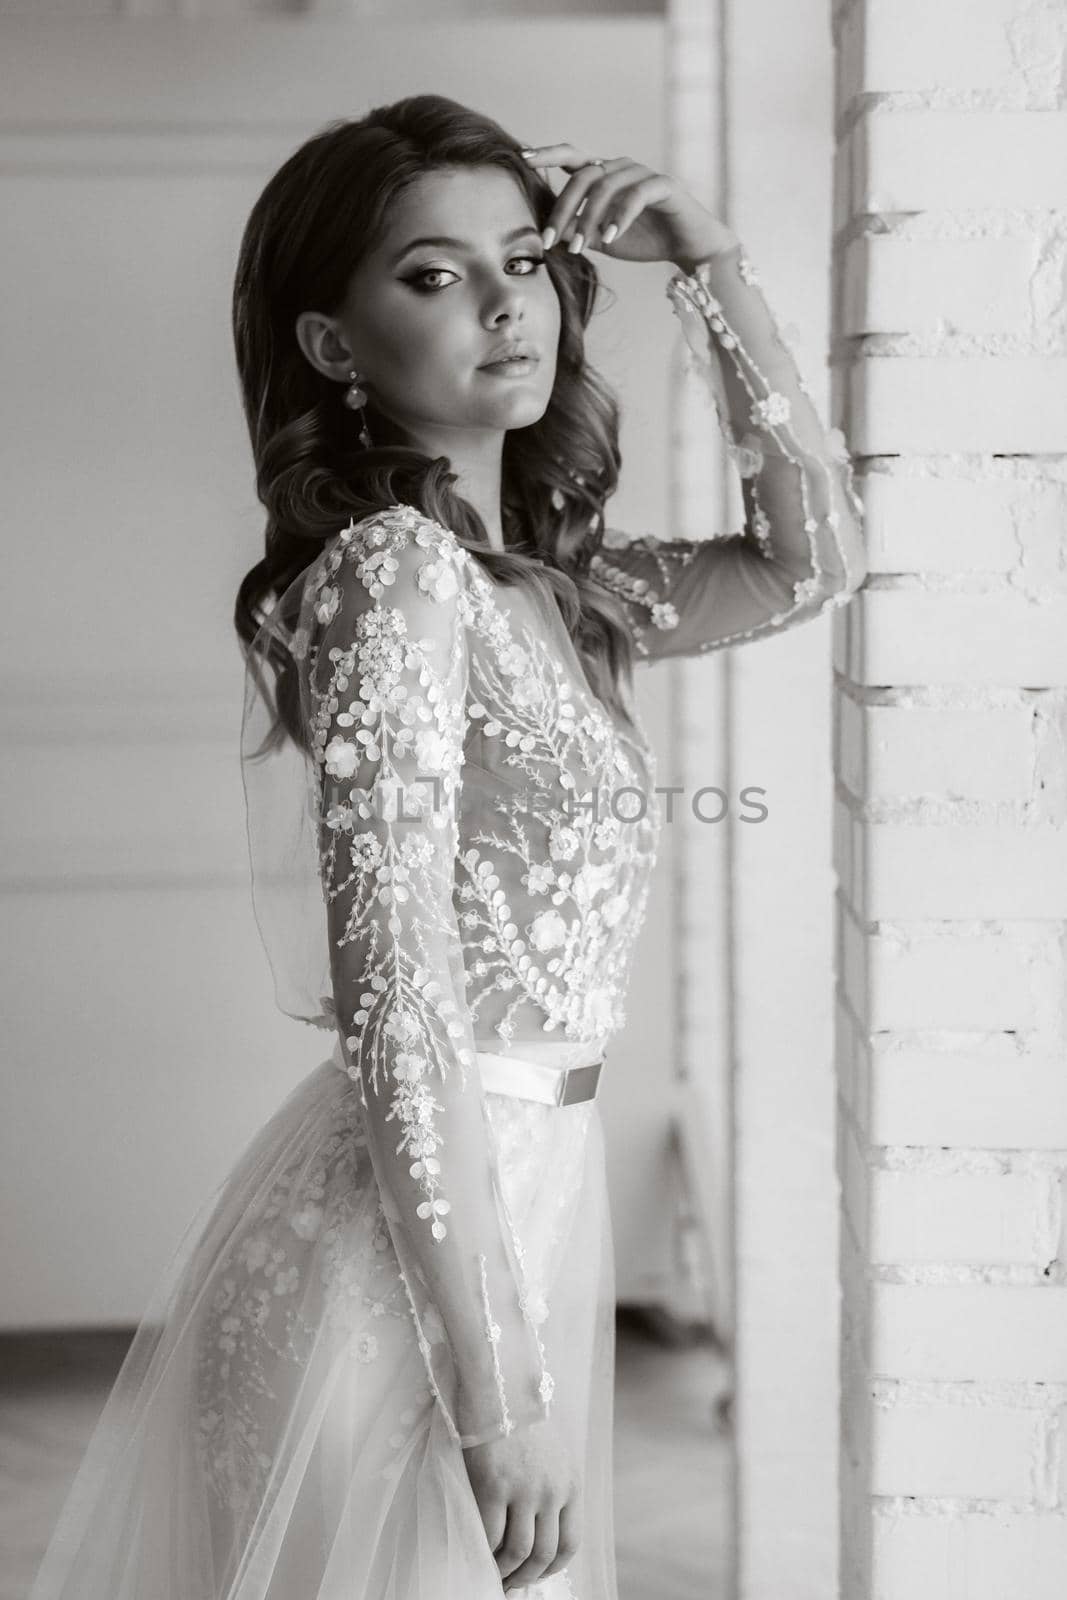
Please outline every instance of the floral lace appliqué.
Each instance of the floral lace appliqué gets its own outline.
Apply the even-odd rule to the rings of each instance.
[[[201,1468],[217,1499],[237,1515],[260,1500],[273,1464],[277,1430],[285,1416],[286,1386],[299,1384],[313,1346],[325,1331],[351,1343],[355,1360],[368,1362],[378,1355],[378,1338],[366,1328],[372,1318],[409,1318],[369,1165],[356,1092],[348,1085],[337,1098],[323,1136],[311,1157],[299,1156],[276,1179],[257,1209],[249,1214],[236,1241],[218,1260],[198,1345],[196,1443]]]

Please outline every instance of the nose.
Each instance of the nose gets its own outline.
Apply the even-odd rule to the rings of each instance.
[[[525,291],[520,277],[513,273],[502,277],[487,297],[486,310],[486,322],[489,327],[497,328],[503,323],[517,322],[522,320],[525,308]]]

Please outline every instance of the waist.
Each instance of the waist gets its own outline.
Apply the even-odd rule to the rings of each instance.
[[[598,1091],[604,1060],[602,1053],[592,1060],[569,1065],[554,1065],[524,1057],[520,1049],[513,1055],[478,1050],[476,1060],[484,1089],[489,1092],[529,1099],[552,1105],[564,1106],[594,1099]]]
[[[552,1105],[565,1106],[594,1099],[598,1091],[605,1059],[605,1040],[575,1041],[537,1041],[515,1044],[508,1053],[477,1049],[475,1058],[483,1088],[487,1092],[513,1096]],[[341,1070],[346,1070],[341,1043],[336,1039],[332,1059]]]

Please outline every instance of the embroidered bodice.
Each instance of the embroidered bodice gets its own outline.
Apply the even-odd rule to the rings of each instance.
[[[346,1070],[360,1087],[368,1143],[431,1382],[438,1393],[443,1346],[460,1378],[448,1420],[465,1446],[545,1415],[552,1393],[536,1309],[528,1301],[519,1246],[501,1198],[475,1057],[478,1050],[517,1054],[536,1040],[605,1041],[623,1026],[629,969],[647,898],[662,818],[653,755],[635,710],[630,724],[596,699],[560,614],[525,585],[502,585],[453,534],[411,506],[396,505],[337,530],[307,573],[289,646],[300,667],[302,709],[310,739],[305,782],[329,969],[317,967],[313,950],[285,991],[275,960],[282,1008],[336,1030]],[[822,428],[740,248],[671,280],[668,294],[711,385],[722,430],[741,474],[747,521],[741,532],[704,541],[631,539],[612,529],[590,570],[625,605],[642,661],[709,650],[783,628],[846,600],[865,576],[859,514],[846,453]],[[270,901],[261,876],[257,910],[269,949],[289,936],[297,899]]]
[[[455,1016],[478,1048],[503,1051],[556,1030],[568,1040],[590,1040],[614,1033],[624,1022],[625,978],[654,860],[659,820],[653,756],[643,732],[625,732],[593,695],[556,608],[550,614],[528,591],[496,585],[451,533],[409,507],[396,507],[342,531],[327,550],[309,585],[310,608],[318,625],[311,648],[316,756],[333,802],[326,810],[321,866],[335,892],[344,894],[357,859],[352,929],[360,928],[384,893],[400,934],[405,903],[418,911],[408,943],[393,945],[379,1012],[409,959],[439,979],[441,957],[462,968],[462,999]],[[436,1040],[431,1018],[442,1014],[438,993],[429,1001],[407,989],[437,1070],[447,1066],[448,1045]],[[358,1058],[373,1031],[373,1006],[355,1014],[361,1031],[347,1041]],[[388,828],[374,827],[373,781]]]

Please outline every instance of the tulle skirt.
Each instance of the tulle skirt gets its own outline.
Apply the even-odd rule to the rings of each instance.
[[[28,1600],[498,1600],[503,1588],[465,1471],[464,1458],[431,1391],[363,1137],[359,1093],[334,1056],[312,1070],[259,1131],[218,1190],[205,1202],[152,1295],[78,1470]],[[486,1093],[486,1113],[508,1209],[523,1246],[526,1276],[535,1275],[550,1310],[540,1330],[556,1389],[552,1407],[583,1467],[583,1544],[565,1570],[522,1591],[532,1600],[616,1600],[611,1473],[614,1358],[614,1262],[598,1102],[558,1107],[499,1093]],[[604,1046],[539,1040],[512,1053],[560,1068],[595,1060]]]

